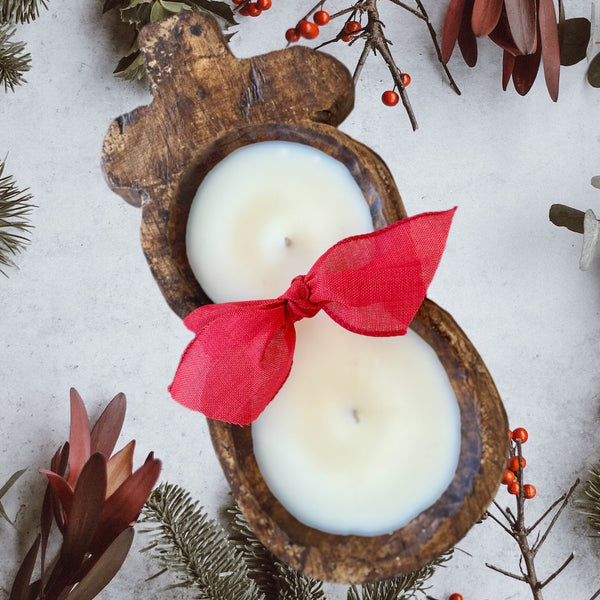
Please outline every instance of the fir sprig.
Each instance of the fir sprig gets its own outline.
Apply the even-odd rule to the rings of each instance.
[[[188,492],[178,486],[166,483],[161,485],[152,493],[143,510],[143,522],[152,527],[147,531],[152,536],[152,541],[145,550],[151,551],[164,571],[170,571],[179,579],[179,583],[169,587],[190,587],[200,592],[199,598],[210,600],[263,600],[263,596],[254,581],[250,578],[248,569],[239,552],[227,538],[224,532],[190,496]]]
[[[31,203],[32,196],[25,190],[19,190],[12,176],[8,175],[4,176],[5,160],[1,160],[0,165],[0,273],[6,275],[1,266],[14,266],[12,257],[21,252],[29,242],[28,233],[32,227],[28,217],[33,207]]]
[[[588,519],[593,532],[594,537],[600,537],[600,461],[590,468],[590,474],[584,489],[585,499],[578,503],[578,508]]]
[[[38,17],[40,12],[40,6],[46,9],[47,7],[45,0],[0,0],[0,23],[28,23]]]
[[[155,577],[170,570],[181,582],[167,587],[193,587],[201,592],[200,598],[208,600],[326,600],[321,581],[302,574],[276,558],[257,538],[238,507],[233,503],[223,511],[227,533],[195,502],[185,490],[173,484],[161,484],[150,497],[142,513],[144,522],[152,527],[146,531],[152,536],[152,542],[143,550],[151,552],[162,568]],[[347,600],[409,600],[424,595],[427,583],[437,568],[449,560],[452,554],[451,550],[418,570],[389,580],[363,585],[360,589],[353,585],[348,589]]]
[[[322,582],[302,574],[276,558],[273,554],[262,545],[246,521],[237,504],[232,504],[227,511],[230,517],[231,539],[241,551],[250,572],[250,576],[254,579],[267,600],[273,599],[290,600],[326,600],[322,588]]]
[[[417,594],[424,595],[429,587],[427,584],[437,568],[442,566],[452,558],[453,552],[451,549],[450,551],[441,555],[426,565],[412,572],[390,579],[362,585],[360,590],[355,586],[351,586],[348,591],[347,600],[410,600],[418,597]]]
[[[15,86],[20,85],[25,82],[23,75],[30,69],[31,57],[29,53],[25,52],[25,43],[12,40],[16,29],[10,25],[0,25],[0,85],[4,86],[5,91],[14,91]]]

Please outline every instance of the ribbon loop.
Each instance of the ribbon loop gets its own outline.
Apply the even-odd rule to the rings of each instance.
[[[322,309],[341,326],[356,333],[373,336],[403,335],[421,304],[441,258],[455,209],[438,213],[427,213],[404,219],[372,233],[346,238],[325,252],[305,275],[295,277],[284,294],[276,299],[201,306],[187,316],[184,322],[197,335],[185,350],[169,390],[176,401],[211,418],[244,425],[256,419],[281,388],[290,372],[295,344],[295,321],[313,316]]]

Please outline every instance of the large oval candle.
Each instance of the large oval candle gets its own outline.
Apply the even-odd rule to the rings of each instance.
[[[410,329],[406,336],[386,338],[359,336],[344,329],[322,313],[296,323],[297,340],[292,373],[278,394],[252,426],[255,457],[266,483],[278,500],[301,522],[326,532],[340,534],[376,535],[393,532],[437,501],[451,481],[458,462],[460,447],[460,417],[457,402],[445,372],[432,348]]]
[[[376,338],[351,334],[322,314],[296,323],[297,342],[291,374],[281,390],[252,427],[255,457],[266,484],[291,514],[304,523],[329,533],[376,535],[397,529],[437,500],[453,477],[460,451],[460,418],[456,399],[444,371],[433,350],[413,331],[402,337]],[[274,298],[284,293],[294,276],[304,274],[324,251],[345,237],[373,231],[371,216],[363,194],[345,166],[321,151],[301,144],[277,141],[252,144],[234,151],[209,172],[200,185],[191,206],[187,225],[186,246],[189,263],[204,292],[215,302]]]

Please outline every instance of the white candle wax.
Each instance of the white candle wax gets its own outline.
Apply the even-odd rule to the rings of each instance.
[[[279,501],[300,521],[324,531],[343,534],[374,535],[394,530],[435,502],[454,475],[460,448],[460,417],[455,397],[435,352],[413,332],[401,337],[379,338],[356,335],[343,329],[324,314],[297,322],[297,345],[291,374],[279,393],[252,427],[255,455],[265,481]],[[192,270],[208,296],[216,302],[274,298],[282,294],[295,276],[304,274],[324,251],[343,238],[373,230],[369,208],[356,182],[342,164],[312,147],[288,142],[264,142],[239,148],[217,165],[203,180],[191,205],[185,245]]]
[[[460,451],[460,416],[456,399],[445,372],[431,347],[412,331],[402,337],[380,338],[360,336],[346,331],[320,312],[316,317],[297,322],[297,343],[291,375],[278,394],[252,426],[255,457],[266,483],[277,498],[298,520],[320,530],[336,534],[376,535],[388,533],[402,526],[432,504],[441,496],[454,475]]]
[[[236,150],[213,168],[201,183],[190,208],[186,237],[187,254],[192,271],[211,300],[221,302],[272,298],[284,294],[294,276],[305,274],[322,253],[343,238],[373,230],[369,208],[358,185],[344,165],[323,152],[302,144],[279,141],[252,144]]]

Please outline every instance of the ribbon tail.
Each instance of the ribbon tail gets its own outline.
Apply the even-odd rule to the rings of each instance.
[[[356,333],[373,336],[389,336],[405,334],[407,329],[423,301],[443,254],[455,209],[442,212],[425,213],[403,219],[387,227],[366,235],[347,238],[326,251],[305,277],[310,281],[311,301],[315,303],[323,303],[323,309],[332,319],[345,328]]]
[[[295,330],[293,324],[286,321],[284,303],[268,301],[264,302],[233,303],[203,306],[197,309],[186,318],[186,325],[198,333],[183,354],[169,390],[174,400],[186,407],[203,413],[207,417],[245,426],[256,419],[279,390],[289,375],[295,344]]]

